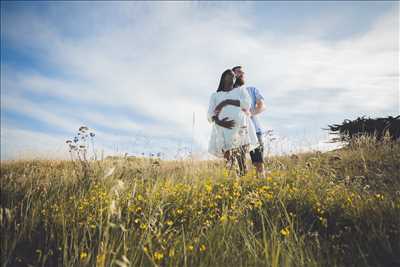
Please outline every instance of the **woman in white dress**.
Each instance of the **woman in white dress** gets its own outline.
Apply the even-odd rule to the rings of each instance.
[[[209,152],[218,157],[224,157],[229,164],[234,160],[238,160],[240,175],[244,175],[246,171],[245,158],[246,152],[253,149],[258,146],[258,142],[254,127],[250,119],[249,112],[251,101],[247,91],[244,87],[233,88],[235,76],[232,70],[228,69],[222,74],[217,92],[213,93],[211,96],[208,112],[208,119],[213,125],[209,145]]]

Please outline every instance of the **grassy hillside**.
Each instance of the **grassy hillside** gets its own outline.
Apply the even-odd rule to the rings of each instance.
[[[224,170],[222,162],[158,161],[138,159],[118,159],[93,162],[84,168],[78,162],[64,161],[18,161],[1,164],[1,266],[96,266],[192,266],[400,266],[400,143],[379,143],[362,137],[349,148],[327,153],[311,153],[288,157],[277,157],[269,159],[268,165],[270,173],[266,179],[258,179],[250,172],[246,177],[238,178]]]

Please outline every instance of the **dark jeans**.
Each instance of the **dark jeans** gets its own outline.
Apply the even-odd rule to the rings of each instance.
[[[264,161],[264,149],[263,134],[261,133],[257,133],[257,137],[260,145],[256,148],[254,150],[250,151],[250,156],[253,164],[256,163],[263,163]]]

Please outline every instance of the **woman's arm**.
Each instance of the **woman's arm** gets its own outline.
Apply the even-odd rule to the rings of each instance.
[[[223,107],[227,105],[231,105],[239,107],[240,105],[240,100],[239,100],[228,99],[224,100],[215,107],[214,112],[217,114],[221,111]]]
[[[235,124],[234,120],[228,120],[228,117],[226,117],[221,120],[219,119],[217,115],[216,115],[212,118],[214,118],[214,122],[221,127],[229,129],[232,129],[235,125]]]
[[[215,111],[216,99],[215,98],[215,94],[213,94],[210,99],[209,107],[207,117],[209,122],[213,122],[220,126],[221,127],[229,129],[231,129],[234,127],[235,123],[233,120],[228,120],[228,118],[226,117],[221,120],[218,117],[220,111],[225,104],[222,105],[222,107],[220,107],[218,112]],[[224,101],[223,101],[219,104],[221,105]],[[229,100],[228,103],[230,103]]]
[[[234,120],[228,120],[228,117],[226,117],[221,120],[220,121],[218,117],[223,107],[224,107],[227,105],[240,106],[240,102],[239,100],[227,99],[225,100],[224,100],[217,105],[214,110],[214,114],[213,119],[217,125],[218,125],[225,128],[232,129],[235,125],[235,124]]]

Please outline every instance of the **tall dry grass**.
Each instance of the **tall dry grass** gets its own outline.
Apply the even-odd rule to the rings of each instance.
[[[361,138],[349,148],[327,153],[312,153],[269,159],[267,163],[270,173],[266,179],[257,179],[253,171],[241,178],[225,170],[221,162],[160,161],[126,158],[92,162],[87,166],[70,161],[27,161],[1,162],[1,266],[249,266],[400,266],[400,144]]]

